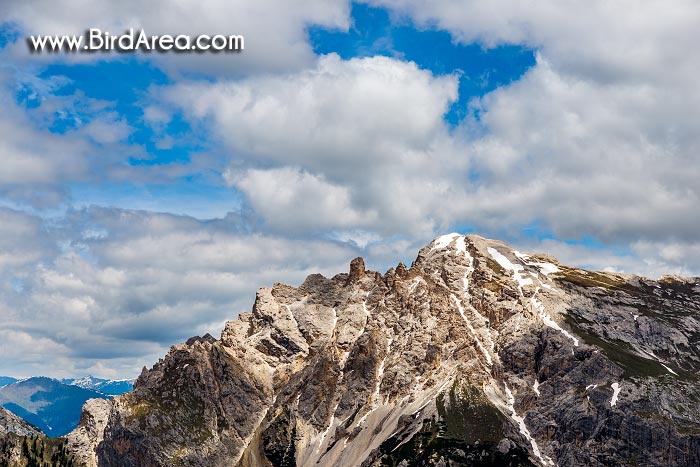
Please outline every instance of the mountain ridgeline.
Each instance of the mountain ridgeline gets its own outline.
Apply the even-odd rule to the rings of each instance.
[[[410,269],[402,264],[384,274],[366,270],[361,258],[352,261],[349,273],[329,278],[311,274],[299,288],[281,284],[259,290],[252,311],[227,324],[219,340],[207,335],[176,346],[150,369],[144,369],[130,393],[112,399],[87,401],[78,428],[68,435],[67,446],[77,465],[108,467],[223,466],[544,466],[700,466],[700,279],[667,277],[658,280],[565,267],[548,256],[523,254],[502,243],[472,235],[449,234],[423,248]]]
[[[106,379],[96,378],[92,376],[81,377],[83,378],[71,379],[62,379],[61,382],[68,385],[76,386],[98,392],[107,395],[120,395],[132,390],[134,381],[133,379],[110,380]]]
[[[0,388],[0,405],[37,427],[48,436],[64,436],[77,426],[83,404],[88,400],[94,398],[108,398],[109,396],[93,390],[73,385],[64,384],[57,380],[45,377],[32,377],[9,384]]]

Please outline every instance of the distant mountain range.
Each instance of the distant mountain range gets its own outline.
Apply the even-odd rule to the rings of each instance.
[[[133,379],[112,380],[96,378],[92,376],[86,376],[86,377],[75,379],[60,379],[62,383],[96,391],[103,394],[115,396],[123,394],[132,390],[134,381]]]
[[[105,399],[130,391],[133,385],[132,380],[123,380],[115,381],[96,378],[90,376],[82,378],[58,380],[45,377],[36,377],[20,380],[8,377],[0,377],[0,404],[7,409],[40,429],[50,437],[56,437],[65,435],[77,426],[83,404],[89,399],[98,398]]]
[[[15,378],[4,376],[0,376],[0,387],[5,386],[9,384],[11,384],[17,381],[19,381]]]

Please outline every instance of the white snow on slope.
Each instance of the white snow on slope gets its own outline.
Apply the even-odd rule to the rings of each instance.
[[[514,407],[515,399],[508,386],[504,384],[507,398],[507,407],[510,412],[510,416],[518,425],[520,433],[530,442],[533,453],[542,464],[543,465],[555,465],[553,461],[547,456],[543,456],[535,440],[531,435],[525,423],[524,418],[518,415]]]
[[[461,241],[456,242],[456,249],[457,253],[461,253],[467,255],[467,250],[466,237],[462,236],[460,239]]]
[[[482,343],[477,332],[472,325],[470,321],[465,314],[461,301],[453,294],[451,294],[451,297],[457,307],[460,314],[467,325],[468,328],[474,337],[478,347],[483,353],[486,359],[489,366],[493,364],[491,355],[486,348]]]
[[[380,388],[383,377],[385,366],[386,360],[389,355],[393,341],[393,338],[388,338],[387,345],[386,353],[379,365],[376,378],[375,386],[372,397],[371,402],[371,407],[369,411],[363,415],[360,420],[356,423],[355,427],[362,425],[369,415],[377,409],[381,404],[380,397]]]
[[[328,426],[322,434],[319,440],[316,450],[318,452],[322,446],[325,439],[333,425],[335,421],[335,411],[336,411],[339,404],[340,403],[336,403],[331,413],[331,415]]]
[[[679,375],[673,370],[666,365],[662,363],[660,364],[669,372],[677,376]]]
[[[494,260],[502,267],[507,270],[513,271],[515,280],[518,282],[519,289],[522,295],[522,287],[524,286],[533,284],[532,279],[521,274],[524,269],[523,265],[515,265],[502,254],[492,247],[488,247],[487,250]]]
[[[651,351],[642,348],[637,346],[633,346],[636,351],[644,356],[654,360],[658,363],[662,365],[668,372],[677,376],[679,375],[676,372],[667,366],[664,361]]]
[[[460,236],[460,234],[452,232],[454,233],[447,234],[439,237],[434,240],[430,251],[437,249],[442,249],[448,247],[455,238]]]
[[[533,284],[533,280],[521,273],[525,268],[521,265],[515,265],[502,254],[494,248],[489,247],[487,250],[494,260],[498,262],[504,269],[513,271],[514,277],[518,283],[519,293],[524,297],[522,286]],[[559,331],[567,337],[572,340],[575,346],[579,345],[578,339],[562,328],[547,314],[544,306],[536,297],[540,290],[538,286],[530,300],[530,302],[537,311],[540,317],[547,326]],[[537,267],[545,275],[559,270],[556,266],[550,263],[527,263]],[[518,252],[514,252],[519,259],[529,259],[529,256],[523,254]],[[540,287],[544,285],[538,280]],[[549,272],[544,273],[543,269]]]
[[[540,273],[546,276],[553,273],[559,272],[560,270],[557,266],[551,263],[543,262],[532,262],[529,255],[523,254],[518,251],[514,250],[513,252],[515,255],[517,257],[527,265],[535,267],[539,270]]]
[[[616,382],[611,384],[611,386],[613,390],[613,395],[610,402],[610,406],[613,407],[616,405],[621,386]]]
[[[536,295],[539,291],[539,287],[531,298],[531,302],[533,306],[538,312],[540,317],[543,321],[545,325],[549,327],[559,331],[566,337],[572,340],[575,346],[579,346],[579,340],[574,336],[564,329],[557,323],[546,313],[544,305],[536,298]]]

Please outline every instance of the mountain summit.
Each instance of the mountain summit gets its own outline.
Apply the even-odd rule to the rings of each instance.
[[[106,467],[205,466],[608,466],[613,465],[700,466],[700,280],[669,277],[656,281],[634,276],[588,271],[564,266],[548,256],[523,254],[502,243],[472,235],[449,234],[438,238],[420,251],[411,268],[401,264],[383,274],[366,270],[361,258],[352,261],[349,273],[329,278],[311,274],[299,288],[281,284],[259,290],[252,311],[227,324],[219,340],[206,335],[172,347],[166,357],[140,375],[132,392],[108,401],[90,401],[85,406],[79,428],[69,435],[69,445],[86,465]]]

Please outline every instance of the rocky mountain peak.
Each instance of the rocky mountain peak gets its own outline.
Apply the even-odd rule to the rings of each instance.
[[[691,281],[649,279],[569,268],[546,256],[521,253],[502,243],[473,235],[450,234],[439,237],[422,249],[409,269],[403,263],[383,274],[366,270],[362,258],[351,261],[349,273],[329,278],[312,274],[298,287],[281,284],[259,290],[252,310],[227,323],[219,340],[199,338],[172,347],[167,356],[140,376],[132,393],[111,400],[107,422],[90,461],[102,466],[231,465],[243,466],[516,465],[600,466],[620,463],[619,459],[645,458],[648,465],[700,465],[700,425],[698,375],[700,368],[700,293]]]
[[[357,257],[351,261],[350,265],[349,280],[354,283],[359,281],[363,279],[365,275],[365,264],[363,258]]]

